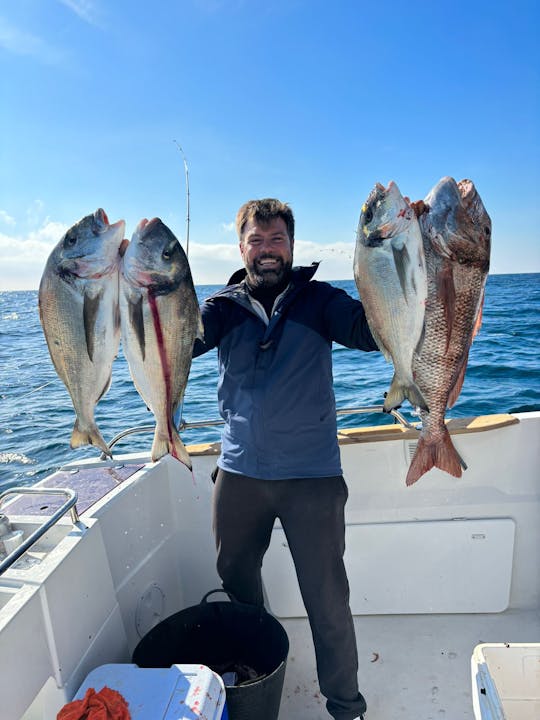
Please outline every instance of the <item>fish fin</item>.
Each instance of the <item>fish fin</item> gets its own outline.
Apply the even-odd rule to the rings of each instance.
[[[392,245],[392,250],[394,259],[394,263],[398,276],[404,298],[407,300],[407,278],[410,273],[408,272],[411,262],[409,253],[405,244],[402,248],[397,248]]]
[[[434,467],[436,467],[456,477],[462,477],[462,461],[454,446],[450,435],[446,427],[444,427],[443,436],[436,442],[427,442],[425,438],[421,436],[418,441],[417,447],[407,474],[406,481],[407,486],[414,484],[420,477]]]
[[[458,376],[454,385],[449,394],[447,402],[447,407],[449,408],[453,407],[457,400],[461,392],[464,380],[467,367],[469,350],[467,350],[460,369]]]
[[[448,351],[450,344],[453,325],[455,315],[456,293],[451,265],[447,266],[437,274],[437,295],[440,300],[444,310],[447,334],[446,335],[446,351]]]
[[[424,320],[421,331],[420,336],[415,349],[415,353],[417,356],[420,355],[425,338],[426,331],[426,327],[425,320]]]
[[[161,432],[159,426],[156,427],[151,453],[152,461],[155,462],[165,455],[169,454],[184,464],[191,471],[192,467],[191,459],[173,423],[169,424],[169,432],[165,433]]]
[[[140,295],[135,302],[129,300],[128,303],[130,324],[134,332],[138,342],[143,362],[145,359],[145,333],[143,313],[143,299]]]
[[[96,295],[92,296],[87,293],[84,293],[83,304],[83,320],[86,344],[87,351],[89,359],[93,362],[94,350],[94,340],[96,320],[99,311],[99,307],[102,296],[102,292],[100,292]]]
[[[199,314],[196,331],[196,339],[198,339],[202,341],[204,341],[204,326],[203,324],[201,315]]]
[[[389,412],[402,404],[403,400],[407,398],[413,407],[418,407],[427,412],[430,411],[419,387],[413,381],[408,385],[400,384],[397,378],[394,374],[390,388],[386,395],[383,407],[384,412]]]
[[[441,233],[436,233],[429,238],[429,243],[435,252],[442,258],[453,261],[455,258],[453,253],[450,249]]]
[[[97,399],[97,402],[106,394],[109,389],[111,385],[112,379],[112,372],[111,374],[107,380],[102,390]]]
[[[70,447],[73,449],[83,446],[88,445],[99,447],[108,457],[112,458],[111,450],[103,438],[96,424],[92,422],[89,426],[82,428],[79,420],[77,417],[71,436]]]
[[[372,336],[376,343],[380,351],[384,357],[387,362],[392,363],[392,357],[390,351],[386,347],[381,337],[373,328],[370,324],[370,329]]]

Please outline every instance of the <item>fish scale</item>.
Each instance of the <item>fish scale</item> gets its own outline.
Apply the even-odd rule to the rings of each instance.
[[[87,444],[97,446],[110,457],[111,453],[94,420],[94,407],[108,389],[111,381],[112,364],[117,354],[120,340],[120,330],[118,318],[118,287],[119,249],[124,236],[125,224],[123,219],[110,226],[105,210],[99,208],[96,212],[83,218],[69,228],[50,254],[41,279],[39,291],[39,305],[40,319],[54,367],[69,392],[77,415],[70,444],[73,449]]]
[[[414,357],[413,366],[414,377],[428,403],[429,412],[421,411],[422,430],[405,482],[410,486],[432,467],[437,467],[456,477],[461,477],[465,464],[455,449],[445,424],[445,410],[454,404],[461,391],[471,343],[479,327],[485,287],[488,272],[491,242],[491,221],[472,182],[466,179],[457,184],[453,178],[445,177],[430,191],[424,202],[429,211],[420,216],[428,281],[428,297],[426,307],[424,342]]]
[[[372,334],[385,358],[394,364],[394,375],[390,388],[385,397],[384,408],[387,412],[399,406],[406,397],[415,406],[428,407],[424,398],[413,377],[412,364],[413,354],[422,337],[427,289],[427,283],[421,231],[414,211],[403,197],[395,183],[391,181],[386,188],[377,182],[362,209],[358,227],[354,265],[354,276]]]
[[[176,237],[162,221],[156,218],[149,222],[145,219],[140,222],[123,256],[120,283],[120,310],[123,348],[136,389],[157,420],[151,454],[154,461],[168,453],[191,468],[191,461],[174,424],[174,414],[182,400],[190,371],[193,345],[196,337],[203,335],[198,303],[187,258]]]

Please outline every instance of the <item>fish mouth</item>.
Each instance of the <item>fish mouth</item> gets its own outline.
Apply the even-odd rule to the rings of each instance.
[[[399,191],[395,182],[391,180],[386,187],[381,182],[377,182],[370,193],[367,200],[363,206],[363,210],[371,207],[372,212],[374,208],[379,207],[385,201],[387,197]],[[371,223],[371,220],[367,221]]]
[[[136,228],[135,232],[139,234],[143,231],[148,224],[148,222],[149,222],[147,218],[142,218],[139,222]]]
[[[97,223],[101,226],[109,226],[109,220],[107,214],[103,208],[99,208],[94,212],[94,217]]]
[[[138,224],[136,228],[135,233],[137,237],[141,238],[152,232],[152,230],[162,222],[160,218],[155,217],[150,220],[146,218],[141,219]]]
[[[373,190],[374,194],[380,197],[383,197],[390,193],[394,193],[399,189],[395,181],[390,180],[386,186],[384,184],[377,182]]]
[[[108,229],[117,229],[122,231],[121,234],[124,235],[125,227],[125,221],[122,219],[112,224],[108,225]]]
[[[97,226],[98,233],[102,233],[109,230],[121,230],[123,236],[125,228],[125,221],[122,219],[112,224],[110,222],[107,214],[104,209],[98,208],[94,214],[94,220]]]

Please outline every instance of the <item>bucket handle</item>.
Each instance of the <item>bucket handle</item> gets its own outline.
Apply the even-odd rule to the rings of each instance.
[[[234,605],[238,608],[245,608],[258,613],[261,619],[267,615],[268,613],[264,606],[257,605],[240,601],[230,592],[222,588],[217,588],[206,593],[202,599],[199,605],[205,605],[209,604],[207,600],[210,595],[217,593],[223,593],[227,595],[232,605]]]
[[[200,602],[200,604],[207,604],[207,598],[211,595],[217,593],[223,593],[227,595],[232,603],[241,604],[232,593],[222,588],[217,588],[206,593]]]

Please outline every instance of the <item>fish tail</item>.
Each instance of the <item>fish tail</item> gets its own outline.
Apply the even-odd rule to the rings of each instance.
[[[409,486],[416,482],[420,477],[434,467],[436,467],[456,477],[462,477],[462,461],[454,446],[450,434],[445,426],[442,435],[436,442],[429,442],[421,436],[418,441],[417,447],[407,474],[406,481],[406,485]]]
[[[184,464],[190,470],[192,470],[192,465],[190,457],[175,427],[171,424],[165,434],[157,426],[155,433],[151,453],[152,461],[155,462],[168,453]]]
[[[418,408],[426,412],[429,412],[429,408],[425,399],[422,393],[414,381],[406,389],[406,396],[409,401],[413,407]]]
[[[418,407],[424,411],[429,412],[427,404],[418,386],[412,381],[407,385],[400,383],[394,374],[390,388],[386,395],[383,407],[384,412],[388,412],[400,406],[406,398],[414,407]]]
[[[70,447],[73,449],[83,446],[88,445],[99,447],[108,457],[112,458],[112,453],[109,447],[103,438],[97,426],[94,422],[85,427],[81,427],[81,423],[77,417],[71,436]]]

